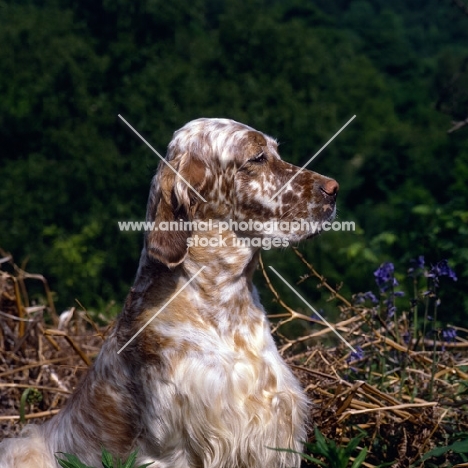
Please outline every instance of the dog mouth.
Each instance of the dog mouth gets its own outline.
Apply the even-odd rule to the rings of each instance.
[[[327,204],[322,206],[324,213],[329,212],[329,215],[324,215],[321,221],[317,223],[310,223],[313,227],[312,231],[305,236],[304,239],[307,240],[317,236],[321,234],[324,230],[328,230],[328,226],[324,227],[326,224],[331,224],[336,216],[336,203]]]

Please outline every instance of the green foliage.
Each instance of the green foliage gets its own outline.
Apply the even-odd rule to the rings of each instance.
[[[52,239],[51,246],[45,257],[46,262],[49,256],[56,259],[61,259],[61,262],[51,262],[50,272],[56,277],[60,277],[64,278],[65,285],[71,289],[76,289],[80,283],[88,278],[97,278],[101,275],[105,260],[105,256],[104,252],[97,250],[94,246],[102,233],[103,227],[97,220],[93,220],[90,225],[86,225],[79,233],[66,236],[59,232],[59,229],[55,224],[44,228],[43,234],[45,239]]]
[[[133,452],[124,463],[120,458],[115,459],[106,449],[102,449],[102,464],[103,468],[145,468],[153,464],[151,463],[135,466],[137,454],[137,451]],[[82,463],[75,455],[64,453],[59,453],[65,457],[65,459],[61,459],[56,456],[57,460],[61,467],[66,468],[93,468]]]
[[[61,467],[66,468],[94,468],[84,464],[74,455],[66,453],[61,453],[61,455],[64,455],[66,459],[60,459],[56,456],[58,462]]]
[[[359,452],[359,453],[351,464],[351,458],[353,453],[357,448],[362,438],[363,437],[357,437],[353,439],[345,446],[338,446],[333,440],[325,438],[316,427],[314,431],[315,437],[315,442],[311,444],[306,444],[308,450],[316,456],[322,456],[325,460],[325,462],[319,461],[312,457],[303,457],[307,460],[315,462],[324,467],[331,468],[357,468],[361,467],[365,460],[367,453],[367,449],[365,448]]]
[[[465,464],[468,460],[468,439],[464,439],[455,442],[447,446],[443,447],[437,447],[431,450],[424,454],[424,455],[418,463],[413,466],[417,467],[422,462],[426,462],[432,458],[435,458],[443,456],[450,452],[457,453]],[[430,467],[437,466],[441,466],[429,463],[425,463],[424,466]],[[450,464],[449,466],[454,466]]]
[[[315,442],[311,443],[306,443],[305,446],[309,453],[313,454],[314,456],[288,449],[275,449],[280,451],[284,451],[292,453],[299,453],[304,460],[326,468],[358,468],[363,466],[367,453],[367,448],[360,450],[357,456],[352,460],[352,455],[356,450],[363,437],[359,437],[353,438],[346,446],[338,446],[334,440],[325,438],[316,425],[314,429],[315,438]],[[320,459],[315,457],[321,457]]]
[[[403,271],[396,269],[392,263],[384,262],[372,274],[374,285],[371,291],[355,294],[350,298],[328,282],[308,261],[298,254],[304,262],[296,276],[298,285],[308,284],[310,292],[316,287],[329,292],[330,301],[341,313],[334,326],[344,340],[326,338],[322,331],[331,331],[314,315],[310,316],[312,330],[299,336],[314,337],[306,348],[302,348],[302,338],[290,341],[282,348],[309,367],[307,385],[310,400],[315,402],[311,409],[311,420],[320,421],[320,430],[335,442],[328,441],[316,433],[314,445],[308,447],[308,460],[315,466],[336,466],[331,463],[346,463],[344,441],[360,439],[359,446],[368,449],[367,455],[356,459],[377,466],[410,466],[434,445],[447,444],[466,436],[467,421],[464,417],[466,411],[453,410],[452,402],[462,407],[467,390],[466,381],[459,381],[466,369],[465,363],[466,354],[458,345],[465,339],[463,330],[446,323],[453,319],[445,310],[439,298],[448,285],[457,282],[457,277],[446,260],[427,265],[422,256],[413,260]],[[425,466],[452,466],[465,457],[460,452],[464,446],[457,444],[453,450],[447,448],[444,463],[435,465],[427,458]],[[280,336],[291,323],[291,316],[283,317],[274,325]],[[296,309],[297,299],[284,305],[286,310]],[[402,412],[408,403],[408,413],[392,413],[400,403]],[[347,455],[353,454],[351,444]],[[372,428],[368,433],[360,428]]]
[[[26,407],[26,403],[31,405],[39,403],[42,401],[42,394],[36,389],[32,388],[28,388],[23,391],[21,396],[19,409],[20,415],[20,421],[23,425],[26,421],[25,414]]]

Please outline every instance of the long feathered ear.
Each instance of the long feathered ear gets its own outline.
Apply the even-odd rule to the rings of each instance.
[[[154,223],[155,229],[146,234],[146,246],[149,256],[171,268],[176,266],[183,262],[188,252],[187,242],[192,233],[190,230],[168,230],[170,223],[181,225],[180,221],[192,221],[194,213],[200,201],[199,196],[187,185],[186,180],[197,192],[203,188],[205,179],[205,170],[203,162],[199,159],[188,154],[181,154],[169,159],[169,163],[175,169],[176,173],[164,163],[160,163],[158,170],[152,181],[148,203],[146,220]]]

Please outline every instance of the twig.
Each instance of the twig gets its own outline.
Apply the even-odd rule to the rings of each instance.
[[[405,409],[425,407],[431,407],[438,406],[438,402],[427,402],[425,403],[403,404],[376,408],[372,408],[360,410],[348,410],[348,414],[354,415],[358,414],[369,413],[379,411],[392,411]]]
[[[45,330],[44,334],[47,336],[48,335],[56,336],[60,336],[64,337],[71,346],[80,357],[87,365],[87,366],[91,366],[91,361],[88,357],[81,349],[73,339],[64,332],[60,330]]]
[[[59,413],[61,409],[53,409],[55,410],[50,410],[37,413],[33,413],[31,414],[25,415],[25,419],[33,419],[45,417],[52,416]],[[0,416],[0,421],[17,420],[21,419],[19,415],[8,415],[4,416]]]
[[[67,390],[54,387],[53,387],[34,385],[33,389],[34,388],[38,390],[42,390],[46,391],[62,393],[67,394],[73,393]],[[28,384],[6,383],[0,383],[0,388],[30,388],[32,384]]]
[[[306,266],[310,270],[312,274],[320,280],[320,286],[324,286],[332,295],[334,297],[338,299],[344,303],[348,307],[352,306],[350,302],[336,291],[335,289],[328,284],[326,278],[318,273],[313,266],[309,263],[307,261],[297,248],[293,246],[293,251]]]
[[[467,125],[468,125],[468,116],[465,120],[459,121],[452,121],[452,127],[446,132],[448,133],[452,133]]]
[[[264,277],[268,287],[274,295],[275,299],[284,309],[288,311],[288,315],[284,316],[283,314],[273,315],[268,318],[276,318],[285,317],[297,318],[308,321],[313,321],[310,317],[299,313],[290,308],[281,298],[278,293],[273,286],[266,272],[261,256],[259,258],[259,263]]]
[[[68,356],[64,357],[56,358],[45,361],[41,361],[30,364],[20,367],[10,369],[0,374],[0,378],[3,378],[9,375],[13,374],[37,367],[40,367],[44,365],[52,364],[60,362],[69,360],[71,356]]]

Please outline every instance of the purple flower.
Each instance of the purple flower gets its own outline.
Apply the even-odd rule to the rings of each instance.
[[[364,296],[363,298],[362,294],[359,294],[353,297],[354,303],[355,304],[363,304],[365,301]]]
[[[434,278],[437,285],[438,279],[443,276],[447,276],[454,281],[457,281],[457,277],[455,273],[449,266],[447,260],[442,260],[434,266],[433,265],[431,269],[427,275],[429,277]]]
[[[405,344],[409,344],[411,338],[411,334],[407,331],[405,331],[402,335],[402,337],[404,341]]]
[[[369,291],[365,292],[356,294],[353,299],[354,299],[355,304],[363,304],[366,300],[370,301],[374,304],[376,304],[379,302],[373,292]]]
[[[364,356],[364,352],[361,347],[357,346],[354,351],[352,351],[347,361],[349,362],[362,360]]]
[[[362,294],[362,296],[364,299],[365,300],[370,300],[373,304],[377,304],[378,303],[378,299],[376,297],[373,292],[369,291],[366,292]]]
[[[390,281],[393,285],[397,285],[398,283],[395,284],[396,280],[394,277],[394,266],[391,262],[386,262],[381,265],[374,273],[375,280],[381,292],[387,291]]]
[[[449,329],[442,330],[442,334],[443,340],[450,343],[450,342],[454,342],[456,340],[457,332],[456,330],[452,328],[447,328]]]
[[[388,307],[387,312],[387,316],[388,318],[392,318],[394,315],[397,309],[395,306],[392,305]]]
[[[373,304],[377,304],[378,303],[378,299],[376,297],[373,292],[369,291],[363,294],[363,295],[366,300],[370,300]]]
[[[399,285],[398,281],[394,276],[394,266],[391,262],[386,262],[381,265],[374,273],[375,280],[380,290],[380,293],[387,297],[386,302],[385,300],[386,314],[387,318],[391,319],[395,314],[397,310],[394,304],[395,297],[400,297],[404,296],[404,291],[393,291],[394,287]],[[390,289],[390,290],[386,295],[385,293]]]
[[[447,276],[454,281],[457,281],[457,277],[454,271],[449,267],[448,262],[447,260],[442,260],[435,266],[438,270],[439,276]]]
[[[418,270],[423,270],[425,265],[425,263],[424,256],[420,255],[417,259],[411,259],[410,262],[410,267],[408,270],[408,275],[413,277],[417,275]]]
[[[392,318],[397,310],[396,306],[393,303],[393,299],[391,298],[389,299],[387,299],[384,304],[385,304],[387,314],[387,318]]]

